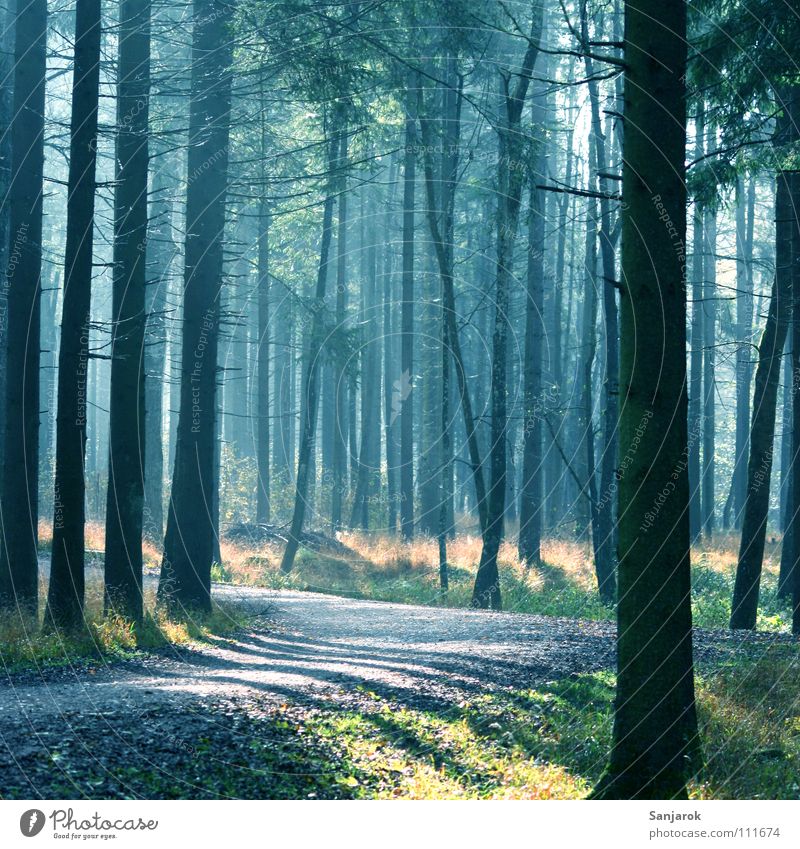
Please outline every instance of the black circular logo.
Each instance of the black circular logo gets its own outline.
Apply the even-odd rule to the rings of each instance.
[[[30,837],[38,835],[45,825],[45,815],[41,810],[35,809],[31,809],[22,814],[20,821],[20,829],[23,835]]]

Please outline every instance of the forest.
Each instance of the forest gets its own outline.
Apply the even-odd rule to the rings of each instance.
[[[10,0],[0,6],[0,639],[0,798],[245,798],[800,799],[800,792],[800,306],[800,8],[791,0]]]

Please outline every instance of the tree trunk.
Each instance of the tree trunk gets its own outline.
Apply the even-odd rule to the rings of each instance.
[[[415,75],[409,75],[405,123],[405,143],[403,189],[402,276],[401,337],[401,373],[393,384],[393,414],[400,416],[400,514],[402,537],[408,541],[414,538],[414,468],[413,455],[414,403],[409,398],[413,388],[414,308],[414,249],[416,158],[415,111],[413,107],[417,100],[417,79]]]
[[[258,480],[256,519],[258,523],[269,523],[271,519],[271,458],[270,443],[271,433],[270,412],[270,325],[271,311],[270,240],[271,213],[267,192],[267,175],[264,163],[268,152],[263,81],[260,85],[260,99],[262,108],[260,141],[262,194],[259,205],[258,234],[258,322],[256,363],[257,367],[256,394],[254,406],[257,420],[256,433]]]
[[[180,402],[175,461],[158,592],[159,603],[186,614],[192,609],[211,610],[210,573],[217,545],[215,538],[215,453],[217,398],[217,362],[230,121],[232,44],[228,30],[232,9],[222,0],[195,0],[193,8],[192,64],[189,139]]]
[[[88,371],[91,292],[101,28],[101,0],[77,0],[76,18],[65,263],[64,294],[59,357],[57,435],[52,554],[46,618],[51,626],[76,629],[83,622],[85,491],[84,466],[86,435],[86,380]]]
[[[366,249],[366,273],[364,279],[364,314],[362,325],[364,333],[361,358],[362,366],[362,392],[360,454],[350,525],[368,531],[370,523],[370,506],[376,502],[380,489],[380,432],[381,416],[380,393],[379,303],[377,293],[377,265],[376,222],[377,212],[373,194],[367,206]]]
[[[334,532],[341,529],[343,504],[347,493],[347,466],[348,412],[347,400],[348,374],[340,358],[334,358],[334,423],[332,431],[332,480],[331,525]],[[338,157],[341,172],[338,199],[337,245],[336,327],[341,330],[346,328],[347,288],[347,232],[348,224],[347,201],[347,182],[346,169],[348,154],[347,132],[342,132]]]
[[[692,295],[690,370],[689,407],[689,443],[688,450],[690,497],[689,511],[692,544],[700,538],[702,527],[701,451],[703,428],[703,372],[704,330],[703,287],[704,223],[703,209],[700,199],[697,195],[694,200],[693,223]],[[703,156],[705,148],[705,126],[702,100],[697,106],[698,112],[695,123],[695,147],[694,156],[697,161]]]
[[[385,455],[387,475],[387,532],[391,535],[396,534],[398,521],[398,500],[399,490],[397,476],[399,461],[399,446],[398,431],[394,409],[394,380],[393,365],[397,358],[395,304],[394,298],[393,253],[391,239],[391,210],[396,188],[396,168],[394,157],[390,165],[389,178],[389,187],[385,201],[385,207],[383,223],[383,355],[383,406]]]
[[[791,217],[791,261],[790,278],[792,290],[792,386],[794,390],[792,398],[792,454],[796,461],[792,464],[791,485],[793,493],[800,493],[800,425],[800,391],[796,388],[800,386],[800,215],[797,208],[800,203],[800,172],[793,170],[788,174]],[[795,636],[800,635],[800,514],[795,504],[791,516],[792,559],[789,584],[792,592],[792,632]],[[800,112],[797,106],[797,88],[795,86],[792,116],[795,129],[797,131],[796,120]]]
[[[3,452],[0,549],[0,608],[36,611],[38,607],[38,528],[40,309],[42,261],[42,219],[47,13],[47,0],[16,0],[12,111],[10,128],[11,165],[10,184],[7,196],[9,251],[7,264],[3,268],[7,308],[6,323],[7,331],[0,340],[5,350],[6,383],[4,401],[5,410],[3,444],[14,448]]]
[[[623,166],[620,441],[628,461],[619,479],[619,589],[617,643],[618,673],[613,742],[608,768],[594,794],[595,798],[686,799],[688,770],[698,745],[694,696],[691,634],[689,496],[686,455],[687,449],[685,238],[686,233],[685,134],[686,3],[663,4],[660,0],[627,0],[625,7],[625,153]]]
[[[736,578],[732,603],[731,628],[754,629],[756,625],[759,592],[767,524],[775,426],[777,394],[783,352],[791,310],[791,291],[786,267],[780,265],[785,256],[790,219],[788,188],[785,172],[778,172],[776,200],[776,245],[779,250],[767,321],[760,345],[753,403],[753,417],[750,435],[750,454],[748,468],[748,489],[744,512]]]
[[[258,325],[256,402],[257,424],[257,451],[258,485],[256,519],[258,523],[269,523],[271,519],[270,438],[270,399],[269,395],[270,383],[269,378],[270,356],[270,301],[269,234],[271,218],[268,199],[262,197],[259,208],[258,255]],[[262,140],[262,156],[266,156],[266,152]]]
[[[787,341],[783,356],[783,380],[781,454],[781,494],[780,509],[781,529],[783,534],[782,541],[777,592],[777,598],[789,598],[792,592],[789,583],[793,553],[793,546],[791,534],[791,514],[793,501],[791,481],[792,463],[792,402],[793,398],[792,383],[791,341],[787,336]],[[776,275],[779,267],[779,256],[776,249]],[[789,243],[784,243],[787,248]]]
[[[0,136],[0,230],[0,269],[8,270],[11,247],[9,243],[10,201],[9,193],[12,182],[12,160],[11,133],[8,129],[13,123],[13,109],[14,45],[16,4],[8,4],[0,13],[0,110],[0,124],[4,129]],[[5,428],[8,325],[8,293],[9,285],[7,270],[0,284],[0,498],[2,498],[2,460],[4,453]],[[0,577],[0,608],[2,608],[3,578]],[[49,456],[46,445],[39,447],[45,458]],[[50,439],[50,428],[45,428],[44,442]],[[45,367],[54,372],[55,363],[47,363]],[[0,565],[0,576],[5,570]],[[48,344],[43,338],[42,345]],[[55,349],[51,345],[49,353]],[[50,399],[50,394],[46,392],[46,397]]]
[[[145,378],[145,467],[143,532],[146,538],[155,544],[163,542],[164,526],[163,503],[164,481],[164,461],[163,428],[165,416],[169,420],[169,406],[165,412],[163,405],[164,382],[169,383],[169,375],[165,370],[167,343],[165,312],[167,307],[169,290],[170,268],[175,252],[172,230],[172,201],[165,196],[169,190],[162,168],[158,168],[153,175],[153,198],[150,205],[150,230],[148,234],[147,245],[146,337],[144,356]]]
[[[302,395],[300,441],[298,455],[296,485],[293,513],[287,543],[281,563],[281,572],[288,573],[292,570],[299,545],[306,511],[311,461],[314,445],[319,396],[319,382],[318,377],[324,340],[324,307],[332,230],[334,195],[334,170],[339,156],[340,138],[335,132],[328,146],[329,152],[328,161],[329,183],[324,201],[319,264],[314,298],[310,307],[311,315],[304,356],[301,385]]]
[[[597,488],[595,434],[593,415],[593,369],[597,351],[596,332],[598,295],[597,288],[597,201],[592,197],[587,204],[587,219],[585,249],[585,274],[586,280],[584,300],[583,334],[586,347],[583,366],[581,398],[582,402],[582,438],[585,442],[586,480],[583,491],[588,501],[593,555],[598,588],[605,586],[604,574],[601,570],[605,562],[598,550],[601,544],[602,534]],[[589,186],[594,185],[590,179]]]
[[[704,224],[705,247],[704,252],[703,294],[704,350],[703,384],[703,451],[702,474],[702,526],[704,538],[711,540],[715,529],[715,485],[716,417],[715,413],[716,395],[716,256],[717,221],[716,209],[706,210]]]
[[[616,585],[614,555],[615,528],[614,515],[614,478],[617,462],[618,388],[619,379],[618,350],[618,317],[616,299],[616,261],[612,231],[612,214],[609,196],[611,189],[608,173],[610,165],[606,155],[606,141],[602,128],[599,93],[592,60],[586,55],[585,66],[590,98],[592,125],[590,139],[594,152],[594,163],[598,176],[600,219],[599,241],[603,272],[601,285],[605,334],[605,370],[603,382],[603,406],[602,451],[600,461],[600,497],[596,503],[598,539],[594,543],[599,594],[606,603],[613,604],[616,594]],[[582,40],[588,50],[589,35],[586,0],[581,1]]]
[[[499,143],[498,176],[497,249],[496,277],[494,297],[495,311],[492,346],[491,393],[491,434],[490,463],[491,485],[488,493],[481,556],[472,596],[473,607],[500,609],[502,605],[497,559],[503,535],[506,487],[507,367],[507,344],[509,291],[514,245],[517,231],[526,151],[520,128],[522,110],[539,49],[543,15],[534,17],[527,48],[521,67],[521,72],[512,92],[508,77],[502,77],[503,89],[502,113],[498,129]]]
[[[518,554],[528,568],[539,566],[541,557],[542,515],[542,418],[549,412],[543,408],[542,389],[542,361],[544,334],[544,287],[545,213],[544,192],[536,186],[546,178],[548,167],[548,141],[546,137],[540,142],[529,186],[527,276],[525,316],[525,345],[523,375],[524,416],[522,469],[518,545]],[[535,132],[544,133],[546,116],[543,93],[539,90],[533,99],[532,122]]]
[[[440,322],[441,312],[438,302],[439,287],[434,268],[434,259],[429,249],[424,254],[425,265],[421,283],[423,295],[419,311],[419,342],[420,362],[419,367],[421,403],[419,422],[417,485],[419,508],[416,520],[416,530],[424,536],[436,537],[439,518],[441,446],[441,344]]]
[[[150,67],[150,0],[122,0],[120,7],[115,196],[114,257],[111,354],[110,445],[106,515],[105,592],[106,608],[139,622],[143,616],[142,581],[142,535],[144,495],[145,445],[145,311],[148,163],[148,130]]]
[[[736,229],[737,258],[736,269],[737,290],[736,299],[737,339],[736,362],[736,419],[734,467],[732,483],[734,526],[740,528],[748,490],[748,473],[750,401],[750,384],[752,379],[751,350],[750,343],[753,319],[753,283],[752,256],[755,201],[755,178],[751,176],[746,192],[744,178],[740,177],[737,182]]]

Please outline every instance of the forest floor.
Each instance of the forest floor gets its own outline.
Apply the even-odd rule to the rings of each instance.
[[[287,590],[214,585],[215,597],[257,624],[188,645],[171,645],[118,662],[97,661],[6,674],[0,684],[0,794],[5,798],[252,798],[455,797],[572,798],[584,796],[601,771],[610,738],[613,691],[614,625],[610,622],[406,605]],[[695,640],[699,674],[698,700],[707,764],[691,789],[695,797],[800,798],[800,652],[789,636],[697,630]]]

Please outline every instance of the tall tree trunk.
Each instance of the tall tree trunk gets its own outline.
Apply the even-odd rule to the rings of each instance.
[[[347,484],[348,407],[347,402],[348,374],[340,359],[336,358],[332,370],[334,377],[334,422],[332,432],[332,478],[331,525],[334,532],[342,528],[343,502],[346,496]],[[348,219],[347,174],[348,144],[347,133],[342,131],[338,156],[340,175],[338,194],[336,310],[336,327],[342,330],[346,328],[347,314],[347,239]]]
[[[57,435],[52,554],[46,618],[55,627],[76,628],[83,622],[85,491],[84,464],[86,437],[86,380],[88,371],[98,107],[101,28],[101,0],[77,0],[76,15],[66,242],[64,293],[59,357]]]
[[[692,544],[699,539],[702,529],[701,451],[703,428],[703,365],[704,343],[704,285],[703,280],[704,268],[703,257],[705,249],[703,208],[700,197],[696,196],[694,200],[693,219],[693,250],[691,276],[692,282],[691,343],[690,360],[688,469],[689,473],[690,497],[689,511]],[[705,132],[704,107],[701,100],[696,107],[698,111],[695,122],[695,145],[694,156],[697,161],[703,156],[705,148]]]
[[[753,287],[752,256],[755,201],[755,178],[751,177],[745,190],[745,179],[741,177],[737,180],[736,197],[736,269],[737,273],[736,314],[737,339],[736,362],[736,410],[734,467],[732,484],[734,525],[740,528],[748,491],[747,474],[749,448],[750,390],[752,374],[750,338],[752,334],[753,312]]]
[[[409,397],[413,389],[414,309],[414,249],[416,158],[415,105],[417,101],[417,75],[409,75],[405,122],[405,140],[403,192],[401,343],[401,373],[393,383],[393,414],[400,416],[400,514],[402,537],[409,542],[414,536],[414,466],[413,455],[414,403]]]
[[[687,444],[685,240],[686,230],[685,139],[686,3],[663,4],[660,0],[627,0],[625,7],[625,151],[623,168],[620,439],[622,446],[637,446],[619,479],[619,588],[617,645],[618,672],[613,741],[608,767],[594,794],[597,798],[686,799],[687,773],[697,746],[691,635],[689,493],[686,459]],[[655,504],[661,505],[657,516],[647,524]]]
[[[300,542],[306,512],[311,462],[314,446],[319,397],[319,371],[324,340],[324,307],[331,240],[332,242],[335,169],[340,149],[340,136],[335,132],[328,145],[328,166],[329,180],[324,201],[319,263],[314,297],[310,307],[311,311],[310,322],[304,354],[301,384],[301,421],[294,506],[288,538],[281,564],[281,571],[287,573],[291,572]]]
[[[780,266],[785,250],[784,246],[777,257],[775,279],[773,283],[768,318],[759,348],[759,358],[756,372],[748,470],[748,488],[743,517],[741,537],[730,624],[731,628],[754,629],[756,624],[759,592],[767,524],[776,412],[777,392],[784,348],[791,311],[791,292],[787,269]],[[788,245],[788,231],[791,227],[788,188],[785,172],[779,172],[776,199],[776,245]]]
[[[437,197],[432,154],[435,144],[432,125],[427,115],[420,116],[428,220],[440,275],[442,306],[447,333],[443,343],[449,348],[456,376],[476,497],[481,532],[483,536],[486,527],[487,503],[481,454],[470,391],[467,385],[467,370],[458,332],[454,282],[453,247],[455,191],[458,173],[458,149],[460,133],[461,84],[459,80],[459,90],[454,90],[452,85],[449,96],[455,99],[448,106],[451,117],[442,131],[447,135],[441,146],[443,152],[440,166],[443,177],[440,181],[441,191]]]
[[[791,536],[791,517],[793,501],[791,480],[792,476],[792,403],[793,399],[792,380],[791,341],[787,335],[787,341],[783,356],[783,382],[781,450],[781,494],[780,509],[781,529],[783,533],[777,590],[777,598],[787,598],[791,596],[791,589],[789,583],[793,553],[793,544]],[[776,276],[780,265],[780,256],[777,250],[778,241],[776,238]],[[789,243],[784,243],[786,249]]]
[[[13,122],[13,99],[15,12],[15,4],[8,4],[0,13],[0,91],[0,127],[4,128],[0,135],[0,221],[0,269],[8,270],[11,248],[9,243],[10,201],[9,192],[12,182],[12,161],[11,132],[7,131]],[[0,279],[0,500],[2,496],[2,461],[4,450],[5,429],[8,323],[8,295],[9,283],[6,272]],[[2,606],[2,590],[3,578],[0,576],[0,606]],[[44,440],[49,440],[50,429],[45,427]],[[48,458],[47,449],[43,447],[43,457]],[[0,575],[5,571],[0,566]],[[50,363],[52,372],[55,366]]]
[[[503,535],[506,487],[507,371],[507,347],[509,288],[523,182],[526,147],[521,131],[521,116],[531,77],[539,50],[543,15],[535,14],[519,77],[511,90],[509,77],[503,77],[502,113],[498,127],[499,145],[498,172],[497,255],[494,301],[495,311],[492,345],[491,394],[491,433],[490,464],[491,484],[488,494],[481,556],[473,590],[472,603],[474,607],[500,609],[502,605],[497,559]]]
[[[440,310],[438,302],[439,287],[434,270],[434,260],[429,249],[424,252],[425,267],[422,277],[423,298],[419,310],[419,332],[421,409],[419,419],[417,486],[419,507],[416,523],[417,532],[429,537],[435,537],[438,529],[440,495],[441,431],[441,357]]]
[[[3,270],[7,309],[5,338],[0,340],[5,348],[6,380],[4,402],[5,409],[3,445],[13,447],[3,452],[0,510],[2,522],[0,537],[0,607],[36,612],[38,605],[38,479],[40,324],[42,253],[42,219],[47,13],[47,0],[17,0],[16,8],[11,127],[11,163],[10,186],[4,200],[8,210],[9,256]]]
[[[785,183],[784,190],[786,201],[782,214],[776,212],[776,273],[785,268],[791,290],[792,313],[791,322],[791,355],[792,371],[791,390],[792,416],[789,521],[787,532],[791,547],[791,555],[784,567],[783,558],[781,563],[782,573],[779,577],[779,596],[791,596],[793,610],[792,631],[794,635],[800,634],[800,512],[797,499],[800,492],[800,373],[800,215],[797,210],[800,203],[800,176],[792,151],[800,136],[800,86],[793,84],[778,91],[778,101],[782,112],[776,127],[776,135],[780,144],[790,143],[779,172],[779,180]],[[782,246],[780,237],[789,244]]]
[[[398,521],[398,503],[399,489],[397,475],[399,460],[399,437],[394,408],[394,378],[393,363],[397,360],[396,329],[396,313],[394,296],[393,251],[391,240],[391,212],[396,186],[396,174],[394,158],[390,164],[389,177],[389,187],[385,201],[385,207],[383,223],[383,241],[384,247],[383,262],[383,403],[385,456],[387,475],[387,532],[391,535],[396,534]]]
[[[275,305],[276,319],[274,353],[273,393],[275,401],[275,411],[276,425],[273,440],[273,467],[277,485],[281,487],[289,484],[294,452],[294,400],[292,388],[293,358],[292,342],[294,318],[294,311],[290,296],[285,292]]]
[[[258,523],[269,523],[271,519],[271,462],[270,439],[271,435],[270,416],[270,328],[271,309],[270,242],[271,213],[267,192],[267,176],[265,162],[268,152],[265,102],[263,81],[260,81],[261,123],[260,129],[261,177],[261,196],[259,206],[258,233],[258,322],[256,363],[257,367],[255,410],[257,421],[256,433],[258,484],[256,519]]]
[[[598,576],[600,597],[607,603],[614,603],[616,592],[614,553],[615,524],[613,512],[614,500],[612,496],[617,456],[618,390],[618,317],[616,299],[616,261],[612,231],[612,214],[610,198],[609,163],[606,153],[606,140],[603,133],[598,86],[594,73],[594,63],[588,55],[584,58],[589,91],[592,125],[590,140],[593,147],[599,192],[600,222],[599,240],[603,272],[601,285],[605,334],[605,371],[603,381],[603,434],[600,464],[600,498],[596,504],[599,539],[595,542],[596,571]],[[581,1],[581,32],[584,49],[589,50],[589,33],[586,0]]]
[[[449,507],[452,503],[453,494],[451,426],[450,417],[450,378],[451,370],[446,311],[442,302],[441,317],[441,330],[442,344],[440,349],[441,365],[441,397],[440,404],[441,422],[439,488],[439,508],[437,537],[440,589],[443,598],[449,590],[449,569],[447,559],[447,541],[450,530],[450,514]]]
[[[792,455],[795,459],[791,474],[792,493],[800,493],[800,420],[800,393],[797,389],[800,385],[800,215],[798,211],[800,203],[800,172],[795,169],[788,174],[790,196],[791,222],[791,265],[790,276],[792,291],[792,386],[794,390],[792,400]],[[795,636],[800,635],[800,543],[800,514],[795,503],[791,518],[792,557],[790,583],[792,594],[792,632]],[[798,86],[793,88],[792,117],[796,133],[798,126],[796,122],[800,115]]]
[[[214,493],[218,486],[214,461],[217,409],[217,361],[228,161],[228,145],[230,122],[232,45],[228,29],[232,8],[223,0],[194,0],[189,135],[180,403],[175,460],[158,594],[159,603],[179,611],[211,610],[210,573],[216,547]]]
[[[715,530],[716,426],[715,408],[716,404],[716,261],[717,215],[715,209],[708,209],[705,214],[704,227],[705,246],[704,253],[703,293],[704,351],[703,385],[703,452],[702,475],[702,522],[703,534],[706,539],[711,539]]]
[[[258,254],[258,327],[256,401],[257,425],[257,451],[258,485],[256,519],[258,523],[269,523],[271,518],[270,441],[270,383],[269,378],[270,356],[270,299],[269,234],[271,219],[268,199],[261,197],[259,208]],[[262,156],[266,156],[264,141],[262,132]]]
[[[518,549],[519,556],[529,568],[539,566],[541,558],[542,516],[542,418],[548,411],[543,409],[542,388],[542,362],[544,331],[543,317],[544,311],[545,200],[543,190],[536,186],[546,179],[548,167],[548,140],[545,136],[539,143],[529,187],[528,231],[525,320],[525,345],[523,375],[524,418]],[[544,134],[546,116],[543,92],[537,91],[532,103],[532,123],[535,132]],[[556,285],[560,284],[556,274]]]
[[[552,301],[551,320],[547,333],[547,350],[549,362],[549,381],[551,400],[547,403],[549,419],[557,436],[563,428],[564,368],[564,336],[563,295],[565,287],[566,250],[567,238],[567,217],[572,196],[567,192],[550,201],[558,210],[558,240],[556,251],[555,270],[543,309],[547,310],[547,300]],[[548,528],[556,528],[563,517],[565,505],[564,495],[565,473],[564,461],[554,441],[549,442],[549,429],[545,438],[549,443],[545,459],[546,495],[547,509],[545,514]],[[572,185],[574,158],[572,154],[573,131],[569,128],[566,133],[564,179],[565,185]],[[545,195],[541,203],[541,214],[543,221],[547,220],[548,199]],[[545,275],[543,255],[542,274]],[[547,70],[541,75],[547,77]],[[547,178],[547,174],[543,172],[542,177]]]
[[[114,257],[111,356],[110,445],[106,515],[105,594],[107,607],[138,622],[143,616],[142,583],[142,539],[145,456],[145,309],[148,165],[148,130],[150,67],[150,0],[122,0],[120,7],[115,196]]]
[[[370,506],[377,501],[380,483],[380,434],[381,416],[380,393],[379,303],[377,295],[377,259],[376,226],[377,208],[372,194],[367,205],[367,225],[365,229],[366,271],[364,279],[364,311],[362,326],[364,334],[361,352],[362,373],[361,382],[361,432],[359,462],[350,525],[368,531],[370,522]]]
[[[169,378],[165,371],[165,361],[167,354],[167,341],[165,313],[167,306],[171,265],[175,252],[172,230],[172,200],[166,196],[169,189],[163,170],[160,166],[153,174],[153,196],[150,206],[150,228],[147,241],[147,288],[145,302],[147,324],[144,357],[145,379],[145,463],[143,533],[147,539],[156,544],[163,542],[164,526],[163,503],[164,481],[164,457],[163,428],[165,417],[169,420],[169,406],[165,411],[163,404],[164,383]]]
[[[593,417],[593,370],[597,347],[596,336],[597,310],[597,201],[592,197],[587,204],[587,219],[584,258],[586,283],[584,297],[583,334],[585,349],[582,372],[581,398],[582,402],[581,437],[584,442],[584,452],[586,460],[586,481],[583,492],[588,502],[592,547],[598,586],[603,586],[603,579],[599,569],[603,561],[598,551],[602,534],[599,515],[596,470],[595,435]]]

